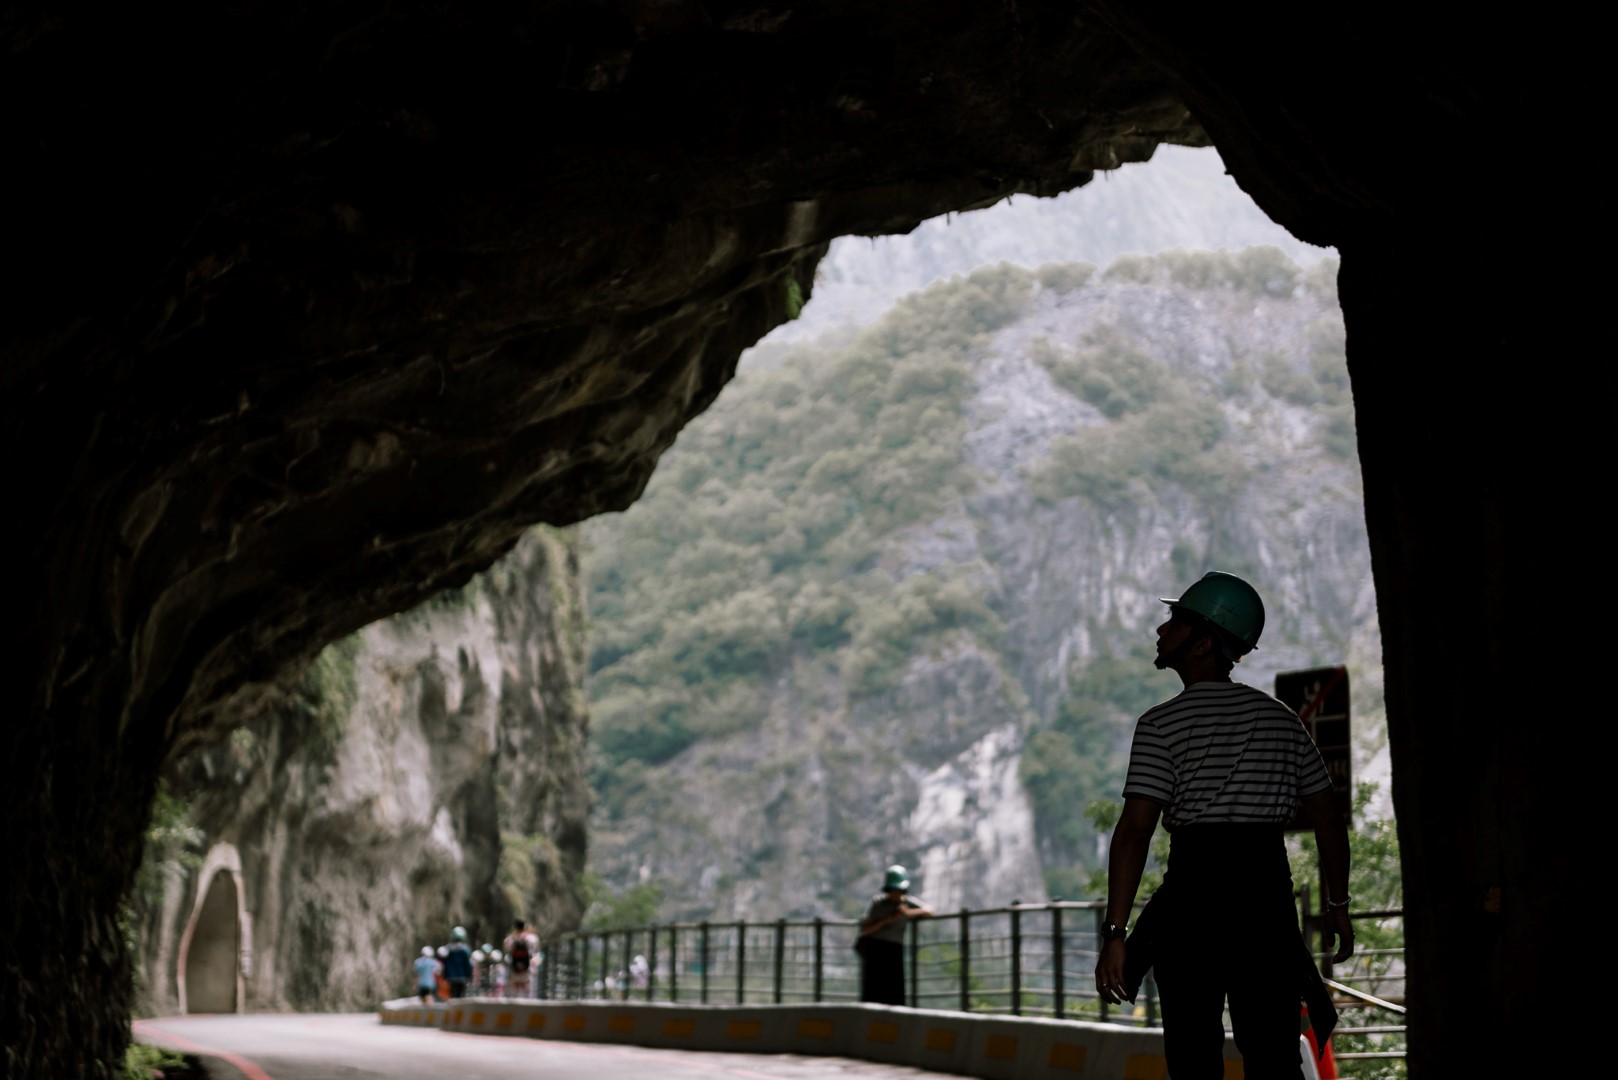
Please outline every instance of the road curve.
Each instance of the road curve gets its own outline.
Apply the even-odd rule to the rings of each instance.
[[[475,1035],[381,1024],[375,1014],[343,1015],[198,1015],[136,1020],[132,1026],[136,1040],[201,1055],[213,1080],[515,1080],[523,1076],[552,1080],[860,1080],[944,1080],[949,1074],[845,1058],[679,1051],[617,1045],[566,1043],[524,1038]]]

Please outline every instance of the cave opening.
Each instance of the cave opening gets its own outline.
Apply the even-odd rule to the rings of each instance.
[[[1302,243],[1274,222],[1230,178],[1216,149],[1164,145],[1150,159],[1099,174],[1090,184],[1051,198],[1018,196],[983,209],[925,220],[907,235],[836,238],[817,271],[813,293],[796,320],[784,323],[741,357],[738,376],[721,392],[711,411],[687,426],[634,508],[583,527],[607,555],[601,575],[614,584],[637,578],[634,568],[616,559],[625,550],[645,559],[654,550],[652,533],[684,536],[691,558],[673,550],[655,564],[669,573],[688,571],[692,610],[664,627],[669,640],[680,640],[701,656],[703,632],[688,618],[700,604],[721,599],[696,579],[710,575],[729,550],[733,567],[752,566],[754,556],[792,562],[799,555],[770,551],[760,523],[789,521],[783,533],[807,525],[753,480],[759,470],[772,471],[784,455],[780,446],[758,451],[773,462],[705,473],[692,457],[729,454],[735,446],[756,447],[765,428],[784,427],[803,411],[798,402],[817,367],[838,363],[836,351],[872,328],[902,295],[911,300],[929,286],[1008,262],[1034,273],[1048,265],[1051,288],[1035,283],[1036,300],[1058,302],[1075,277],[1062,263],[1090,263],[1078,273],[1124,297],[1152,267],[1139,261],[1165,255],[1161,273],[1204,284],[1232,271],[1231,253],[1270,248],[1285,256],[1271,264],[1284,275],[1249,291],[1251,320],[1262,323],[1261,309],[1279,307],[1312,290],[1329,348],[1329,364],[1311,372],[1302,333],[1293,371],[1245,341],[1239,351],[1220,338],[1230,332],[1210,301],[1204,317],[1189,303],[1175,320],[1205,320],[1217,329],[1191,351],[1234,382],[1260,382],[1268,413],[1230,424],[1219,453],[1246,466],[1262,464],[1268,486],[1293,491],[1289,504],[1275,509],[1300,517],[1285,545],[1311,554],[1275,577],[1273,639],[1238,672],[1244,682],[1269,690],[1279,672],[1346,662],[1356,669],[1355,779],[1376,782],[1368,815],[1392,829],[1390,770],[1382,698],[1381,653],[1354,443],[1354,409],[1348,386],[1341,308],[1335,293],[1335,250]],[[592,694],[611,681],[593,721],[595,736],[626,762],[623,785],[611,767],[595,774],[610,788],[595,806],[608,843],[596,846],[607,879],[626,896],[643,894],[654,862],[684,864],[661,854],[637,856],[629,839],[646,839],[659,825],[635,831],[621,817],[645,786],[642,764],[655,769],[690,738],[677,730],[705,706],[669,710],[670,723],[655,726],[646,719],[667,702],[636,697],[635,659],[623,654],[624,629],[614,616],[643,619],[660,609],[639,592],[641,584],[625,585],[626,594],[641,595],[632,612],[612,596],[596,615],[615,618],[592,665]],[[1172,589],[1169,579],[1193,580],[1204,568],[1247,568],[1257,556],[1241,550],[1242,531],[1217,522],[1188,544],[1154,541],[1164,556],[1158,582],[1141,588]],[[1313,633],[1302,643],[1296,628],[1307,621],[1307,563],[1328,557],[1348,556],[1349,595],[1314,595],[1316,621],[1332,627],[1328,641]],[[1295,425],[1300,417],[1275,410],[1301,404],[1329,406],[1330,419],[1308,418],[1330,434],[1311,435],[1287,454],[1257,439],[1255,428]],[[1011,384],[1011,374],[1041,379],[1043,389],[1069,399],[1023,356],[1029,344],[1025,333],[1005,359],[1022,367],[1013,373],[1002,363],[995,377]],[[665,890],[675,908],[662,917],[726,917],[726,908],[697,910],[690,891]],[[1165,402],[1207,389],[1194,380],[1195,363],[1158,387]],[[1085,895],[1082,875],[1068,875],[1061,883],[1031,881],[1023,895]],[[1049,727],[1060,695],[1026,685],[1039,725]],[[847,900],[847,882],[826,886],[823,873],[820,889],[786,891],[827,905]],[[787,503],[822,499],[832,494],[801,482]],[[806,445],[824,445],[831,422],[795,436]],[[887,450],[897,454],[906,437],[921,442],[919,431],[890,431]],[[1341,503],[1340,513],[1298,512],[1311,497],[1321,504]],[[1148,638],[1155,612],[1142,612],[1132,637]],[[860,426],[878,426],[876,405],[844,403],[850,411],[870,405]],[[809,379],[777,378],[774,391],[754,389],[794,367]],[[761,585],[739,573],[732,586],[737,593]],[[1078,404],[1080,422],[1102,419],[1089,404]],[[1150,663],[1132,672],[1134,682],[1152,683]],[[919,475],[910,477],[907,494],[933,485]],[[655,531],[627,528],[634,519],[659,522]],[[752,647],[772,636],[755,620]],[[1114,633],[1105,650],[1116,651],[1131,633]],[[865,498],[867,485],[849,482],[850,498]],[[778,598],[782,610],[799,606],[790,592]],[[659,655],[646,665],[661,671],[671,656]],[[1314,381],[1314,375],[1330,381],[1330,401]],[[1000,614],[1023,600],[1000,597]],[[1025,430],[1031,441],[1049,438],[1049,431]],[[1162,491],[1186,482],[1182,476],[1162,482]],[[679,488],[677,515],[665,502]],[[700,683],[702,675],[689,671],[685,686]],[[1330,439],[1331,454],[1319,453],[1319,440]],[[870,458],[871,468],[888,468],[879,455]],[[981,887],[983,874],[961,873]],[[1322,473],[1332,480],[1329,493],[1318,481]],[[729,490],[724,500],[711,496],[716,487]],[[995,903],[991,896],[974,896],[973,903]],[[873,367],[888,363],[884,357],[869,356]],[[1134,414],[1135,405],[1123,404],[1116,411]],[[1104,504],[1095,504],[1094,516],[1106,516]],[[695,793],[685,792],[681,801],[699,801]],[[701,720],[717,728],[731,721]],[[587,553],[586,573],[596,561]]]

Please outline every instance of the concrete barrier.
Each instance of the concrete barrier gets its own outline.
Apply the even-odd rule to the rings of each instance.
[[[378,1012],[382,1023],[487,1035],[709,1051],[716,1050],[846,1057],[916,1066],[937,1072],[995,1080],[1167,1080],[1161,1030],[1092,1022],[835,1003],[788,1005],[707,1006],[671,1003],[567,1002],[473,998],[423,1006],[414,998],[385,1002]],[[1227,1035],[1225,1080],[1243,1080],[1242,1061]],[[1305,1080],[1321,1080],[1306,1038],[1298,1039]]]

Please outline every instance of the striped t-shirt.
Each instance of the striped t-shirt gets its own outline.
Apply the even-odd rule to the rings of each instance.
[[[1283,825],[1293,818],[1299,799],[1331,790],[1331,781],[1317,748],[1297,715],[1284,704],[1260,690],[1236,682],[1200,682],[1144,713],[1137,722],[1123,796],[1145,798],[1163,804],[1166,825],[1271,823]]]

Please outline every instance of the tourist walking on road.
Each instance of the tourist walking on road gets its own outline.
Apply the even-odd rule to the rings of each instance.
[[[539,936],[529,929],[523,919],[515,919],[513,925],[513,931],[504,939],[503,946],[509,967],[509,991],[512,997],[536,997],[534,978],[539,950]]]
[[[416,981],[417,992],[422,1004],[427,1005],[436,992],[438,978],[442,966],[435,956],[432,946],[424,946],[413,964]]]
[[[465,996],[468,984],[473,976],[473,963],[470,949],[467,943],[467,932],[463,926],[455,926],[452,931],[452,941],[447,947],[443,959],[445,977],[449,984],[451,998],[460,998]]]
[[[1306,1002],[1319,1044],[1324,1048],[1336,1015],[1300,932],[1284,838],[1285,827],[1299,809],[1314,831],[1326,888],[1327,942],[1339,941],[1333,962],[1346,961],[1354,947],[1348,912],[1349,849],[1347,827],[1335,808],[1330,777],[1308,732],[1294,711],[1262,691],[1231,680],[1231,667],[1256,646],[1264,624],[1263,602],[1249,583],[1233,575],[1212,571],[1168,603],[1170,618],[1157,628],[1157,668],[1174,670],[1185,686],[1180,694],[1146,711],[1138,720],[1125,783],[1123,811],[1113,833],[1109,858],[1106,920],[1096,974],[1096,990],[1109,1005],[1133,999],[1147,969],[1154,968],[1163,1009],[1164,1049],[1168,1073],[1176,1080],[1219,1080],[1225,1075],[1223,1011],[1228,1006],[1246,1080],[1301,1080],[1300,1002]],[[1171,838],[1165,878],[1130,931],[1128,924],[1159,816]]]

